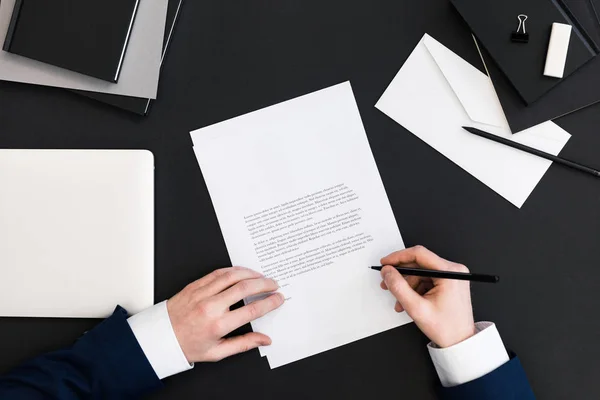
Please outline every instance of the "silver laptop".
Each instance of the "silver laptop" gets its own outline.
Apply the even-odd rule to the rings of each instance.
[[[133,314],[153,305],[154,271],[154,164],[152,152],[142,150],[0,150],[0,316],[29,317],[83,317],[102,318],[111,314],[116,305],[121,305]]]

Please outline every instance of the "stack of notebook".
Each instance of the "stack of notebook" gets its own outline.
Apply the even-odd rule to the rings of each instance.
[[[157,97],[160,69],[170,42],[183,0],[121,0],[85,1],[77,0],[3,0],[0,4],[0,39],[3,44],[0,54],[0,79],[32,84],[60,87],[73,90],[80,94],[144,116],[148,111],[151,100]]]
[[[548,120],[554,119],[600,101],[600,46],[600,18],[598,14],[599,0],[450,0],[472,31],[486,69],[493,83],[511,129],[514,134]],[[566,40],[566,58],[563,65],[564,71],[561,78],[545,75],[545,66],[552,43],[550,39],[554,23],[570,25],[571,34]],[[518,33],[517,40],[513,40],[513,33]]]

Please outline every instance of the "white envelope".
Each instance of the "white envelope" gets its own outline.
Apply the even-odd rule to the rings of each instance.
[[[377,103],[377,108],[516,206],[520,208],[551,165],[549,161],[469,133],[463,130],[461,126],[473,126],[486,131],[556,155],[560,152],[570,137],[569,133],[550,121],[538,125],[513,135],[509,127],[494,89],[488,77],[430,36],[425,34]]]

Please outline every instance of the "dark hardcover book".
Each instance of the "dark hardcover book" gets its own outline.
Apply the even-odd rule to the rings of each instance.
[[[3,49],[9,52],[111,82],[117,82],[140,0],[17,0],[13,12]]]
[[[600,46],[600,0],[563,0],[563,1],[579,23],[596,44]]]
[[[485,48],[479,43],[480,52],[489,75],[492,81],[513,134],[549,120],[555,119],[591,105],[600,102],[600,57],[595,58],[570,76],[568,80],[559,85],[537,101],[529,105],[524,104],[519,95]],[[600,38],[600,17],[597,13],[600,9],[600,0],[569,0],[567,3],[577,17],[584,25],[587,32]]]
[[[85,91],[74,91],[77,93],[90,98],[140,115],[147,115],[152,101],[151,99],[116,95]],[[180,12],[183,0],[169,0],[167,14],[166,27],[163,42],[163,50],[161,62],[161,67],[167,53]]]
[[[450,0],[467,23],[479,41],[491,56],[502,72],[527,104],[533,103],[562,82],[568,83],[568,77],[595,57],[600,51],[597,45],[565,3],[561,0]],[[548,77],[543,75],[551,30],[554,22],[572,25],[572,30],[563,79]],[[518,15],[526,14],[525,28],[528,38],[528,43],[520,43],[512,40],[512,34],[517,31],[519,24]]]

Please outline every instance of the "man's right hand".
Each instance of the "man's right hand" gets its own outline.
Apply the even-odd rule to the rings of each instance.
[[[283,304],[284,299],[281,294],[277,293],[230,312],[231,306],[243,299],[257,294],[275,292],[279,286],[274,280],[265,278],[259,273],[249,269],[238,267],[232,267],[218,270],[190,284],[167,302],[168,313],[176,336],[185,356],[190,363],[196,362],[217,361],[235,354],[271,344],[271,339],[264,334],[253,332],[241,336],[224,339],[223,337],[238,328],[274,310]]]
[[[395,269],[390,266],[400,266],[459,272],[469,272],[466,266],[445,260],[422,246],[417,246],[390,254],[382,259],[381,263],[385,266],[381,271],[383,281],[381,285],[382,289],[389,290],[397,299],[395,310],[399,312],[406,311],[425,335],[433,342],[442,348],[451,346],[472,337],[476,332],[472,308],[469,282],[449,279],[433,279],[410,276],[405,278]]]

